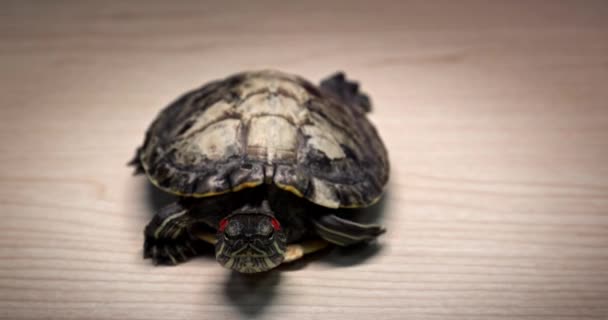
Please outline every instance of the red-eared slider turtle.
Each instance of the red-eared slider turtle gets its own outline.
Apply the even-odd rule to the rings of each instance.
[[[356,223],[347,219],[349,211],[336,209],[366,207],[378,201],[388,180],[389,166],[386,150],[375,129],[365,116],[371,107],[368,97],[359,92],[357,84],[346,80],[342,72],[329,77],[318,87],[300,77],[276,71],[241,72],[222,80],[212,82],[179,98],[160,113],[148,130],[143,144],[132,163],[139,173],[144,173],[155,186],[179,197],[176,202],[162,209],[145,228],[144,257],[153,259],[157,264],[178,264],[202,252],[201,243],[209,242],[215,245],[215,255],[220,265],[245,273],[265,271],[319,249],[330,243],[340,246],[346,246],[374,239],[385,230],[378,225]]]

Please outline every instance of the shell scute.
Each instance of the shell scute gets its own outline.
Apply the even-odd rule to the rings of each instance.
[[[320,205],[333,208],[369,205],[379,197],[388,178],[388,160],[386,151],[375,129],[359,109],[344,105],[304,79],[276,71],[243,72],[185,94],[162,111],[148,130],[144,144],[139,153],[140,161],[149,179],[160,188],[182,196],[205,197],[270,183]]]

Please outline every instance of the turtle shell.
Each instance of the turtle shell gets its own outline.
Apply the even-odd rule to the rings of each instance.
[[[138,151],[140,161],[149,179],[162,190],[182,196],[206,197],[257,186],[265,183],[274,185],[320,205],[331,208],[346,207],[362,207],[374,203],[381,195],[388,178],[388,165],[387,152],[375,129],[366,117],[363,110],[346,105],[302,78],[276,71],[258,71],[240,73],[219,81],[212,82],[198,89],[187,93],[161,111],[147,132],[143,147]]]

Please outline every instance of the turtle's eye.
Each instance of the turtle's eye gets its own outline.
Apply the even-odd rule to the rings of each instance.
[[[266,232],[265,234],[267,235],[268,239],[272,239],[275,233],[274,231],[279,231],[281,228],[279,221],[275,218],[272,218],[270,222],[271,222],[270,225],[266,225],[267,230],[265,230]]]
[[[225,239],[230,240],[236,239],[238,237],[239,233],[234,225],[229,225],[225,230],[223,233]]]
[[[258,231],[260,235],[271,237],[273,233],[273,229],[271,225],[266,222],[267,223],[264,223],[260,224]]]
[[[219,222],[218,229],[219,232],[223,233],[225,239],[231,239],[235,238],[238,234],[238,227],[236,226],[234,221],[230,221],[226,217]]]

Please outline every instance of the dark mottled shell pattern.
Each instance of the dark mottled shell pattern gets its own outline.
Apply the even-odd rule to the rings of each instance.
[[[148,130],[144,144],[139,152],[140,161],[149,179],[161,189],[183,196],[206,197],[269,183],[307,199],[319,205],[331,208],[346,207],[363,207],[371,204],[379,198],[387,181],[389,168],[386,150],[375,129],[368,120],[363,110],[345,105],[302,78],[276,71],[257,71],[240,73],[220,81],[216,81],[185,94],[162,111]]]

